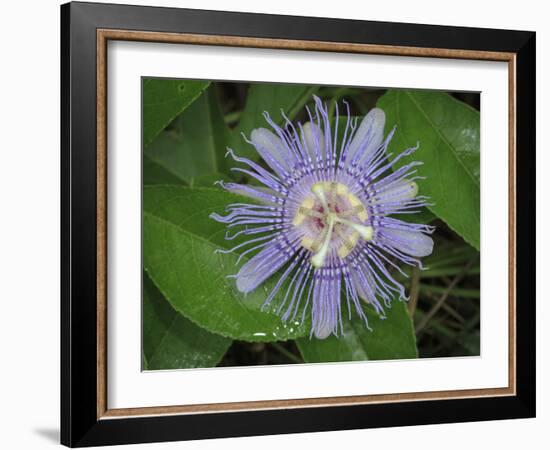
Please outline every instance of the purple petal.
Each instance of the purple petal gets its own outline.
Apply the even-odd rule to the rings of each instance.
[[[289,161],[292,155],[283,141],[272,132],[265,128],[259,128],[253,130],[250,137],[251,141],[262,158],[278,175],[283,177],[291,168]]]
[[[365,303],[372,304],[379,314],[383,314],[383,309],[376,296],[377,285],[370,272],[369,268],[358,268],[351,271],[351,280],[358,295]]]
[[[363,119],[349,146],[346,161],[359,163],[367,158],[375,151],[379,148],[383,140],[385,119],[385,115],[384,111],[378,108],[373,108]]]
[[[330,321],[326,321],[322,323],[317,323],[313,330],[314,334],[314,335],[317,339],[322,340],[326,339],[332,332],[336,325],[329,322]]]
[[[423,257],[431,254],[433,249],[433,242],[432,238],[418,231],[390,228],[386,227],[379,231],[383,238],[387,243],[390,246],[405,254],[417,257]]]
[[[363,271],[361,277],[358,273],[352,272],[352,276],[351,278],[357,293],[367,304],[374,298],[374,292],[373,290],[374,284],[369,274]]]
[[[237,287],[240,292],[247,293],[253,290],[272,275],[284,265],[294,253],[287,248],[281,248],[281,242],[274,242],[258,253],[245,264],[240,269],[236,277],[236,281]]]
[[[340,273],[328,275],[326,270],[321,270],[315,273],[315,285],[313,294],[312,317],[312,331],[316,338],[321,339],[325,339],[332,333],[337,334],[338,321],[341,316],[340,311],[340,292],[341,278]]]
[[[309,155],[314,162],[325,158],[325,136],[324,134],[318,125],[312,122],[308,122],[302,127],[303,139],[304,145]]]
[[[378,203],[383,203],[387,202],[392,203],[405,202],[415,197],[418,192],[418,187],[416,183],[405,179],[401,179],[393,182],[384,187],[376,196]]]
[[[223,188],[230,192],[252,198],[258,200],[263,203],[269,204],[273,204],[277,203],[280,198],[277,193],[277,192],[270,188],[262,186],[258,186],[244,185],[236,183],[232,183],[218,182]]]

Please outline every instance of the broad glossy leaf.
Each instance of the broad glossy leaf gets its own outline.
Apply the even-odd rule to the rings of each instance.
[[[158,288],[176,310],[202,327],[215,333],[235,339],[250,341],[269,341],[293,339],[306,334],[308,324],[284,323],[272,310],[260,311],[261,306],[277,279],[273,277],[257,289],[245,296],[236,290],[234,278],[226,278],[238,271],[237,261],[238,253],[220,254],[214,252],[221,247],[228,249],[240,243],[239,238],[229,242],[224,238],[226,227],[209,218],[211,212],[223,213],[225,206],[230,203],[250,200],[218,189],[206,188],[188,188],[172,186],[145,186],[144,191],[144,213],[143,226],[144,266]],[[285,291],[284,286],[281,290],[283,296]],[[277,304],[276,298],[272,304]]]
[[[179,116],[175,120],[171,126],[160,134],[144,151],[146,157],[167,171],[189,184],[193,178],[225,172],[227,162],[224,156],[226,151],[229,131],[226,126],[221,115],[214,88],[210,87]]]
[[[211,83],[208,81],[186,80],[175,80],[151,78],[145,78],[142,85],[143,93],[143,145],[148,146],[155,137],[177,116],[199,97],[202,92]]]
[[[412,323],[404,303],[396,300],[386,312],[386,319],[382,320],[375,313],[367,312],[371,332],[367,329],[364,322],[359,319],[357,315],[353,315],[351,321],[346,318],[344,322],[344,334],[339,337],[332,336],[323,340],[305,337],[296,340],[299,349],[306,362],[330,362],[372,360],[409,359],[417,357],[416,341]]]
[[[400,161],[397,166],[412,160],[421,160],[424,164],[417,171],[427,179],[417,181],[421,193],[430,197],[433,204],[429,209],[442,219],[466,241],[478,250],[480,243],[480,204],[479,149],[480,122],[479,113],[467,105],[442,92],[407,90],[390,90],[379,99],[378,106],[386,112],[386,133],[396,124],[397,129],[388,150],[395,155],[400,151],[420,143],[419,149],[412,155]]]
[[[144,369],[149,370],[174,369],[204,367],[213,367],[219,362],[231,344],[231,340],[221,336],[213,334],[199,327],[174,310],[154,285],[148,276],[144,273],[143,280],[143,351]]]
[[[260,83],[250,84],[246,104],[239,123],[232,136],[231,146],[236,150],[238,154],[244,157],[257,160],[259,156],[252,146],[246,143],[240,134],[243,133],[248,137],[253,129],[261,127],[270,128],[263,115],[264,112],[268,112],[274,122],[280,125],[284,124],[284,119],[281,115],[281,109],[291,121],[296,115],[312,97],[319,87],[310,85],[303,85]]]

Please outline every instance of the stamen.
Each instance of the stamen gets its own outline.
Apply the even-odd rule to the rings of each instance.
[[[312,252],[311,264],[316,268],[323,267],[327,257],[333,249],[341,259],[348,256],[356,246],[360,238],[366,241],[372,241],[374,234],[373,227],[362,223],[368,219],[367,209],[358,197],[349,191],[345,184],[334,181],[323,181],[313,184],[311,188],[312,196],[305,199],[300,205],[293,221],[294,226],[305,226],[309,231],[301,240],[301,246]],[[317,219],[321,222],[304,223],[308,217]],[[333,233],[339,237],[338,245],[333,240]]]
[[[365,241],[369,241],[372,240],[374,232],[373,227],[360,224],[336,216],[334,219],[335,222],[341,223],[346,225],[358,232]]]
[[[333,213],[329,213],[327,218],[328,226],[328,230],[325,235],[323,243],[320,249],[311,259],[311,264],[315,267],[320,269],[323,265],[325,260],[328,253],[329,248],[336,215]]]
[[[351,206],[352,206],[358,217],[362,222],[364,222],[368,219],[368,215],[366,210],[363,204],[354,194],[350,193],[347,196],[349,202]]]
[[[304,236],[301,241],[301,245],[305,248],[311,251],[316,252],[318,251],[322,243],[322,236],[324,235],[320,235],[317,239],[314,240],[314,239],[308,236]]]
[[[311,188],[312,193],[317,196],[325,212],[329,212],[329,209],[325,194],[324,183],[322,182],[318,182],[320,183],[315,183]]]
[[[329,182],[331,183],[326,183],[329,185],[331,193],[333,198],[333,202],[336,203],[337,197],[342,197],[347,195],[348,194],[348,190],[347,186],[341,183],[333,182]]]
[[[321,213],[314,210],[307,210],[309,211],[304,211],[303,213],[310,217],[321,219],[324,219],[324,215]]]
[[[343,243],[338,249],[337,253],[339,257],[343,259],[349,255],[355,247],[358,241],[359,237],[359,233],[355,231],[348,237],[344,237],[341,233],[338,233],[342,239]]]
[[[336,192],[339,196],[343,196],[347,194],[348,192],[348,187],[341,183],[336,183]]]
[[[300,225],[311,212],[313,212],[313,207],[315,202],[312,197],[307,197],[301,204],[293,220],[293,225],[296,226]]]

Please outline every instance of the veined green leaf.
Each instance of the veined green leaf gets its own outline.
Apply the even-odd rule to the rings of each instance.
[[[386,309],[386,319],[382,319],[370,310],[367,312],[369,325],[373,331],[369,331],[365,324],[357,315],[353,315],[350,321],[346,316],[343,321],[344,334],[338,337],[332,335],[324,340],[306,337],[295,340],[305,361],[310,363],[317,362],[331,362],[373,360],[408,359],[417,357],[416,341],[413,327],[405,303],[395,300],[390,309]]]
[[[223,121],[217,100],[214,88],[212,87],[207,90],[186,109],[182,114],[177,117],[170,128],[162,132],[144,151],[144,157],[155,163],[171,174],[189,184],[192,179],[213,174],[226,172],[225,150],[228,142],[229,131]]]
[[[420,192],[429,196],[433,205],[428,208],[442,219],[468,243],[479,250],[480,242],[480,195],[479,162],[480,122],[479,113],[467,105],[442,92],[406,90],[390,90],[379,99],[378,106],[386,112],[386,133],[396,124],[396,133],[389,146],[389,152],[395,155],[407,148],[420,144],[419,149],[412,155],[399,161],[397,167],[413,160],[421,160],[424,164],[418,168],[419,174],[427,178],[418,181]]]
[[[199,327],[174,310],[164,298],[145,273],[143,279],[143,351],[144,369],[149,370],[174,369],[204,367],[213,367],[219,362],[231,344],[231,340],[221,336],[213,334]]]
[[[191,80],[172,80],[152,78],[145,78],[142,83],[143,97],[143,145],[148,146],[152,141],[169,123],[192,103],[210,83],[209,81]]]
[[[220,248],[228,249],[241,242],[238,238],[229,242],[225,238],[225,226],[209,218],[211,212],[223,213],[227,204],[251,200],[217,189],[207,188],[189,188],[173,186],[145,186],[144,192],[143,247],[145,268],[157,287],[176,310],[202,327],[212,332],[235,339],[250,341],[281,341],[305,335],[310,326],[300,322],[285,323],[271,310],[259,310],[278,277],[276,275],[246,296],[236,290],[234,279],[227,277],[238,272],[237,260],[238,253],[221,254],[214,251]],[[284,285],[278,295],[285,295]],[[273,304],[279,303],[275,297]]]

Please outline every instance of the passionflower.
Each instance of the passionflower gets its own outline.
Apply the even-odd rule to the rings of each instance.
[[[277,310],[284,321],[295,320],[301,305],[303,321],[307,312],[311,311],[311,334],[322,340],[332,334],[339,336],[343,331],[342,313],[345,300],[350,317],[353,309],[369,328],[362,301],[372,305],[381,317],[394,299],[406,300],[405,289],[392,275],[396,270],[402,273],[401,263],[422,267],[419,258],[432,253],[431,226],[406,222],[395,217],[415,213],[429,201],[427,197],[418,195],[416,167],[423,163],[417,161],[409,162],[394,170],[395,163],[414,152],[418,146],[404,150],[394,158],[386,152],[395,130],[395,126],[384,140],[385,112],[375,107],[358,124],[358,118],[352,117],[347,102],[345,118],[340,118],[337,106],[333,121],[329,119],[327,107],[318,97],[314,97],[315,107],[313,113],[308,109],[309,122],[295,125],[281,112],[286,125],[279,127],[265,111],[265,119],[273,131],[263,128],[254,129],[246,142],[253,146],[266,165],[238,156],[229,148],[228,153],[237,162],[246,166],[231,169],[255,180],[262,185],[218,182],[228,191],[252,198],[254,203],[236,203],[227,206],[228,215],[211,214],[212,218],[238,230],[232,235],[226,234],[226,239],[246,236],[245,241],[225,253],[251,245],[240,257],[256,253],[243,265],[235,276],[237,289],[245,294],[254,290],[270,277],[277,276],[277,281],[265,300],[264,306],[269,306],[279,291]]]

